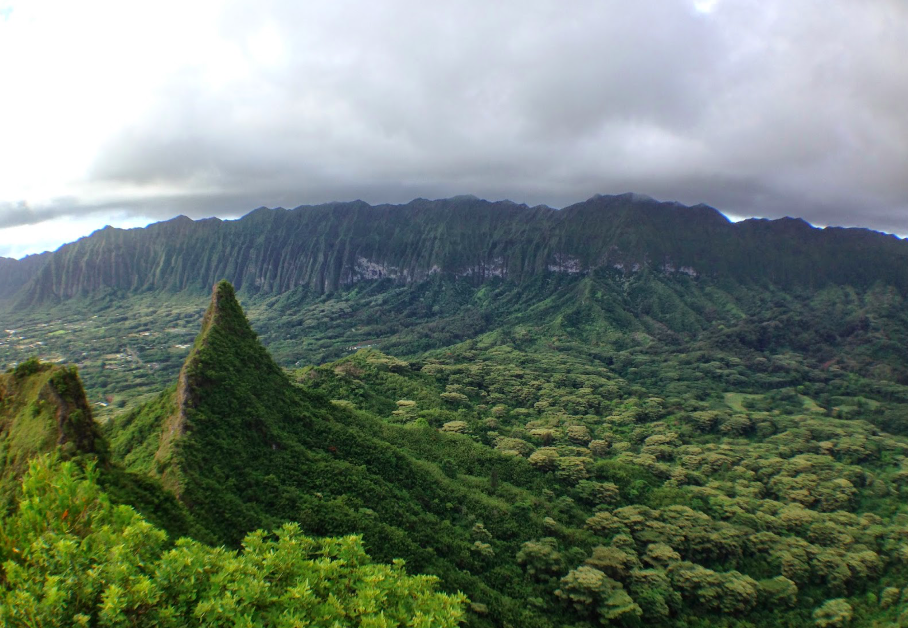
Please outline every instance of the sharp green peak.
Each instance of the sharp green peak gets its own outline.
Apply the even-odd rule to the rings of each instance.
[[[107,461],[107,446],[94,421],[80,380],[75,368],[42,363],[33,358],[23,362],[10,372],[0,375],[0,453],[0,493],[8,493],[10,482],[16,480],[26,469],[28,461],[34,456],[59,449],[64,458],[84,454],[93,454],[103,461]]]
[[[214,286],[211,301],[202,321],[201,330],[180,372],[173,400],[157,406],[172,409],[164,421],[154,458],[154,468],[166,486],[180,497],[184,496],[187,467],[193,473],[193,457],[181,455],[181,450],[198,446],[209,438],[219,442],[223,435],[251,430],[264,435],[270,432],[269,420],[275,412],[285,412],[295,405],[290,382],[259,340],[249,323],[230,283],[221,281]]]
[[[220,381],[225,377],[249,378],[261,386],[270,379],[277,378],[281,386],[287,384],[287,379],[259,340],[237,299],[233,285],[223,279],[214,286],[210,303],[202,321],[201,330],[184,365],[181,380],[185,378],[188,385],[196,388],[210,384],[212,379]]]
[[[233,285],[225,280],[221,280],[214,286],[210,303],[203,319],[201,331],[196,342],[196,349],[199,348],[212,328],[218,328],[238,338],[255,339],[256,335],[250,326],[244,312],[237,299]]]

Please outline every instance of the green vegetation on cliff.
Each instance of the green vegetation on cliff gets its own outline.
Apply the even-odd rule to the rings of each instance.
[[[525,309],[518,323],[407,361],[367,348],[334,363],[295,372],[296,387],[273,363],[249,327],[229,285],[219,283],[177,387],[109,424],[113,454],[136,470],[166,475],[159,451],[165,442],[181,498],[199,522],[222,542],[235,545],[248,530],[297,520],[307,532],[335,535],[361,531],[368,552],[382,560],[403,556],[415,570],[438,575],[447,591],[464,590],[473,602],[472,625],[553,625],[593,623],[688,625],[746,622],[756,626],[806,625],[848,608],[856,616],[897,620],[902,608],[892,602],[908,575],[908,541],[904,538],[907,442],[873,427],[905,400],[900,385],[881,386],[857,353],[834,370],[810,354],[772,348],[792,342],[788,335],[748,350],[746,335],[705,336],[677,352],[685,333],[645,317],[623,318],[594,293],[592,279],[571,286],[574,293]],[[802,312],[842,298],[825,293],[799,305]],[[682,297],[696,311],[700,294],[688,289]],[[179,415],[185,423],[170,436]],[[676,302],[665,314],[683,311]]]
[[[462,199],[377,208],[359,204],[256,212],[236,223],[173,221],[141,232],[103,231],[54,257],[18,294],[19,304],[0,343],[0,357],[10,365],[0,400],[8,497],[31,456],[56,448],[93,474],[114,503],[129,504],[171,535],[237,550],[256,529],[280,530],[291,521],[306,535],[361,535],[362,549],[379,562],[405,558],[408,572],[437,575],[441,590],[470,597],[466,622],[472,626],[845,626],[908,625],[908,315],[904,241],[859,230],[816,230],[797,220],[730,223],[712,210],[606,196],[560,211]],[[32,354],[78,363],[91,400],[40,407],[41,390],[54,376],[75,391],[75,371],[24,360]],[[60,407],[97,410],[102,431],[89,419],[84,444],[54,420]],[[217,283],[206,312],[198,285],[215,275],[238,280]],[[124,258],[116,273],[96,266],[113,249]]]
[[[75,369],[43,364],[34,358],[23,362],[9,372],[0,375],[0,486],[3,496],[3,507],[9,507],[11,499],[30,459],[40,454],[59,449],[62,455],[69,457],[79,454],[93,454],[102,462],[107,461],[107,448],[98,428],[94,422]]]

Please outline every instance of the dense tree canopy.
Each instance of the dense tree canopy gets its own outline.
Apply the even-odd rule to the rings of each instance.
[[[211,547],[186,538],[170,543],[166,534],[144,520],[128,506],[112,504],[97,484],[97,472],[91,465],[82,472],[75,463],[44,457],[34,460],[24,478],[18,510],[0,521],[0,622],[5,626],[120,626],[177,627],[191,626],[295,627],[304,625],[335,626],[439,628],[456,626],[463,618],[465,597],[435,592],[436,578],[406,575],[402,561],[389,566],[371,562],[357,536],[317,539],[303,535],[296,524],[287,523],[272,534],[258,531],[248,535],[239,551]]]
[[[308,535],[362,534],[362,548],[379,561],[405,557],[408,570],[437,576],[439,590],[471,597],[463,618],[472,626],[578,627],[614,625],[717,626],[885,626],[908,622],[905,604],[908,575],[908,469],[906,355],[908,323],[900,294],[882,285],[786,291],[777,285],[745,286],[703,278],[605,269],[580,277],[549,276],[519,287],[498,280],[479,284],[437,277],[408,289],[379,282],[316,297],[300,293],[252,302],[256,326],[288,365],[306,356],[343,358],[290,372],[280,370],[232,303],[225,328],[206,331],[191,348],[186,379],[152,397],[116,390],[128,407],[103,409],[110,459],[97,475],[114,502],[132,504],[149,520],[166,505],[156,478],[177,477],[181,502],[170,511],[189,518],[178,535],[195,537],[160,551],[201,551],[212,564],[261,573],[246,560],[256,528],[281,530],[258,543],[282,543],[290,521]],[[165,378],[167,367],[114,369],[88,368],[92,389],[134,385],[133,375]],[[178,330],[199,318],[171,302],[166,324]],[[127,611],[141,593],[118,583],[115,597]],[[100,317],[115,330],[129,326],[109,310]],[[166,426],[184,426],[178,437],[162,448]],[[383,351],[361,347],[352,336],[375,339]],[[14,416],[29,417],[37,404],[19,404]],[[132,303],[147,314],[155,309],[140,297]],[[93,323],[74,331],[74,338],[96,329]],[[7,432],[0,432],[0,444],[12,452]],[[185,407],[185,424],[171,421]],[[34,416],[54,417],[50,406]]]

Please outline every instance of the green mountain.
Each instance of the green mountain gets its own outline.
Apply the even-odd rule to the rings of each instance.
[[[464,590],[473,602],[472,625],[654,624],[807,625],[829,614],[893,618],[908,564],[902,557],[903,487],[908,443],[858,419],[881,408],[872,381],[827,379],[820,389],[809,382],[823,378],[819,368],[778,356],[766,362],[752,378],[763,393],[729,393],[727,384],[749,368],[722,348],[701,344],[674,356],[651,337],[644,350],[597,348],[584,341],[590,330],[560,318],[547,326],[496,331],[408,362],[368,349],[331,364],[295,372],[295,386],[273,362],[246,321],[229,283],[216,285],[202,328],[174,388],[108,424],[113,456],[134,471],[159,476],[176,491],[195,519],[220,541],[235,545],[249,529],[293,520],[317,535],[362,531],[368,552],[382,560],[404,556],[410,569],[440,575],[444,588]],[[624,333],[644,335],[645,324],[637,322]]]
[[[797,219],[731,223],[715,209],[702,205],[691,207],[629,195],[599,196],[559,210],[463,197],[434,201],[418,199],[404,205],[371,206],[361,201],[302,207],[292,210],[259,208],[237,221],[175,219],[142,229],[122,230],[108,227],[45,256],[0,264],[0,296],[16,293],[15,302],[21,307],[107,293],[202,291],[224,277],[245,294],[272,295],[303,287],[321,294],[355,284],[382,279],[409,284],[437,275],[470,278],[474,283],[497,277],[523,282],[546,272],[570,275],[612,267],[630,273],[643,269],[669,274],[704,275],[718,280],[816,288],[831,284],[867,287],[879,279],[903,289],[908,285],[908,247],[895,237],[858,229],[816,229]]]
[[[0,363],[9,366],[36,354],[47,360],[78,364],[93,404],[126,404],[142,394],[153,394],[176,378],[201,321],[210,286],[225,277],[235,286],[263,341],[282,367],[319,363],[344,357],[352,347],[374,346],[389,354],[408,356],[465,341],[499,329],[562,323],[584,329],[586,343],[611,343],[623,350],[629,333],[642,333],[679,347],[703,340],[747,352],[807,352],[811,359],[866,374],[873,368],[890,381],[907,382],[904,300],[908,286],[908,244],[895,237],[860,229],[817,229],[795,219],[730,222],[713,208],[659,202],[633,195],[596,197],[561,210],[460,197],[437,201],[416,200],[401,206],[340,203],[287,210],[261,208],[236,221],[175,219],[139,230],[105,229],[51,253],[0,264],[0,315],[8,332],[0,331]]]
[[[107,447],[99,429],[92,420],[91,412],[75,369],[42,364],[36,360],[22,362],[16,369],[0,375],[0,482],[7,506],[13,490],[31,458],[59,448],[64,455],[95,454],[102,462],[107,460]]]
[[[50,255],[48,252],[43,254],[28,256],[22,260],[0,257],[0,302],[14,296],[37,272]]]
[[[18,286],[7,287],[0,361],[18,370],[30,355],[78,365],[105,438],[110,495],[184,535],[236,547],[248,531],[296,521],[307,534],[363,533],[365,549],[379,561],[406,558],[408,571],[437,574],[445,591],[463,590],[471,599],[470,625],[573,626],[880,626],[906,623],[908,452],[908,330],[905,241],[863,229],[816,229],[795,219],[731,223],[714,210],[627,196],[599,197],[560,211],[464,198],[374,207],[361,203],[257,211],[237,221],[179,219],[140,230],[106,229],[43,258]]]
[[[468,439],[441,434],[430,428],[415,430],[386,424],[373,416],[356,413],[315,393],[296,387],[270,357],[249,326],[228,282],[217,283],[198,338],[182,369],[176,387],[109,424],[112,454],[131,470],[159,478],[186,506],[197,523],[221,542],[237,545],[251,529],[277,527],[286,520],[300,522],[308,533],[335,535],[361,532],[370,555],[384,561],[403,557],[411,569],[439,575],[448,590],[462,589],[500,622],[545,626],[543,619],[512,598],[508,580],[523,578],[514,558],[522,542],[540,533],[551,508],[535,501],[543,490],[560,490],[552,481],[537,475],[525,461],[503,458]],[[476,530],[501,536],[500,546],[509,559],[499,566],[477,548]],[[473,475],[467,485],[456,479],[460,472]],[[494,567],[498,575],[486,577]],[[480,550],[493,551],[487,543]]]

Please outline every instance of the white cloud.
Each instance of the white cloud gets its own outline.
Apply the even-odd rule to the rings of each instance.
[[[99,228],[99,218],[93,214],[84,216],[64,216],[41,222],[0,229],[0,256],[5,257],[20,258],[26,255],[55,250],[63,244],[88,235]],[[102,217],[102,223],[121,228],[144,227],[151,223],[152,219],[115,212]]]
[[[814,222],[908,231],[908,109],[908,8],[899,0],[768,0],[763,2],[582,0],[568,5],[553,0],[426,2],[402,0],[374,3],[357,0],[164,1],[143,5],[112,1],[13,0],[0,24],[0,59],[15,59],[0,71],[0,86],[15,97],[0,100],[0,225],[61,215],[103,217],[107,207],[144,216],[235,215],[258,205],[286,205],[356,198],[380,202],[466,193],[561,205],[601,192],[637,191],[690,203],[703,201],[739,215],[801,215]],[[31,213],[13,209],[26,200]]]
[[[712,13],[717,7],[719,3],[719,0],[696,0],[693,4],[695,10],[701,13],[708,14]]]

